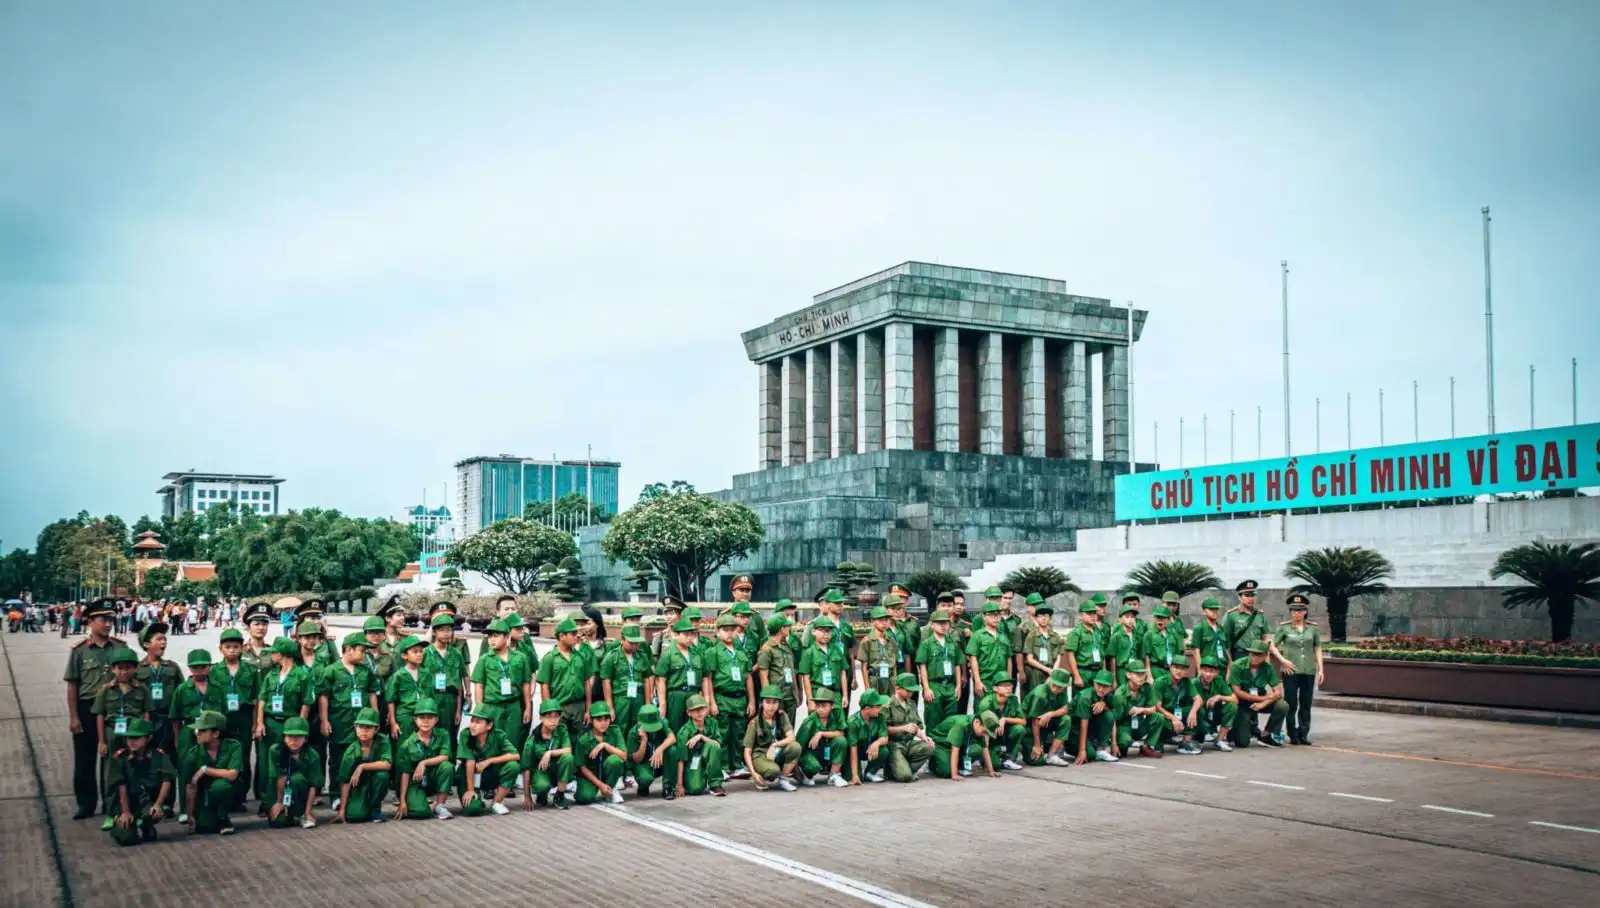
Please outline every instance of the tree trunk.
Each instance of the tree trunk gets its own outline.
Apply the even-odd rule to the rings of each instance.
[[[1331,639],[1335,642],[1345,642],[1347,637],[1347,625],[1349,601],[1348,597],[1339,596],[1327,598],[1327,605]]]
[[[1575,610],[1575,600],[1571,597],[1565,597],[1560,599],[1552,599],[1548,601],[1547,606],[1550,617],[1552,632],[1552,642],[1562,642],[1568,640],[1571,636]]]

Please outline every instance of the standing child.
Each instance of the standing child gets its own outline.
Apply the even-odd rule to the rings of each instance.
[[[362,633],[350,633],[342,639],[340,662],[322,666],[317,682],[318,696],[318,718],[328,749],[328,763],[337,777],[344,760],[346,749],[352,746],[359,736],[358,717],[369,710],[376,717],[376,698],[372,691],[373,680],[365,664],[366,639]],[[336,793],[332,808],[336,812],[340,810],[342,796]]]
[[[436,728],[438,719],[437,708],[430,698],[418,702],[413,709],[415,731],[407,736],[398,747],[399,806],[396,819],[424,819],[431,816],[444,821],[453,816],[445,805],[454,775],[453,756],[453,743]]]
[[[379,716],[375,708],[369,706],[359,710],[353,719],[354,740],[342,748],[335,770],[335,784],[339,792],[337,814],[338,822],[383,822],[382,803],[390,787],[389,777],[392,766],[392,753],[389,738],[378,734]]]
[[[110,831],[114,823],[113,806],[107,793],[105,774],[109,755],[121,747],[130,721],[134,718],[150,719],[149,690],[133,680],[139,659],[128,647],[117,647],[110,655],[112,678],[100,689],[91,705],[91,712],[96,718],[99,744],[100,768],[100,788],[103,800],[102,807],[105,816],[101,831]]]
[[[152,746],[169,754],[175,753],[176,734],[165,718],[170,711],[171,699],[185,679],[177,663],[165,658],[168,639],[166,626],[158,622],[145,625],[138,638],[145,651],[145,658],[138,664],[133,680],[144,687],[149,694],[152,731]]]
[[[450,608],[436,611],[431,620],[432,641],[423,651],[422,674],[424,686],[440,711],[446,732],[453,735],[458,733],[462,708],[462,689],[467,676],[467,659],[460,644],[466,643],[455,639],[455,620],[451,603],[439,603]]]
[[[300,727],[306,727],[305,722],[316,696],[314,682],[299,662],[300,648],[291,637],[279,637],[273,644],[274,669],[261,675],[256,696],[256,719],[254,733],[256,744],[256,789],[260,803],[257,816],[266,817],[274,797],[281,797],[276,790],[276,780],[271,771],[269,757],[272,750],[282,743],[287,723],[292,719],[300,720]]]
[[[208,685],[205,708],[218,712],[226,717],[225,737],[238,742],[243,761],[240,783],[235,786],[231,808],[236,811],[243,809],[250,788],[252,748],[256,693],[259,686],[259,674],[254,665],[244,660],[245,636],[236,628],[229,628],[222,631],[219,647],[223,661],[211,668],[212,683]],[[184,750],[180,747],[177,757],[182,760]]]
[[[112,754],[107,774],[108,798],[115,812],[111,837],[118,845],[128,846],[157,839],[155,827],[164,818],[163,808],[176,779],[176,771],[168,754],[152,745],[151,724],[143,719],[135,718],[129,722],[124,746]]]
[[[472,672],[474,715],[482,713],[490,717],[489,721],[499,729],[511,729],[508,739],[515,748],[525,737],[518,732],[531,720],[532,676],[528,663],[520,652],[510,649],[509,642],[510,629],[505,619],[497,619],[488,626],[485,643],[488,652],[482,653]]]
[[[637,624],[626,624],[621,630],[621,639],[617,646],[603,657],[599,671],[602,697],[614,716],[614,723],[629,741],[641,707],[653,699],[653,672],[647,655],[641,651],[644,642],[642,630]]]
[[[389,713],[388,718],[391,734],[397,738],[403,737],[413,726],[414,708],[419,699],[429,695],[424,680],[422,668],[424,657],[424,642],[416,635],[409,635],[401,640],[394,648],[394,654],[399,661],[399,666],[391,676],[385,694],[385,700]]]
[[[692,622],[686,618],[680,618],[670,628],[670,635],[664,630],[662,636],[670,636],[670,644],[664,648],[653,671],[658,679],[658,693],[661,697],[669,728],[679,729],[688,718],[686,705],[691,698],[698,695],[701,688],[701,669],[700,656],[693,645],[698,636]]]

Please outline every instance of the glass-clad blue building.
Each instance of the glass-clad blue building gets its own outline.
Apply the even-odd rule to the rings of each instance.
[[[529,505],[548,502],[573,493],[589,497],[597,514],[615,515],[619,507],[619,483],[620,463],[600,460],[540,460],[509,455],[470,457],[455,464],[457,475],[457,510],[463,533],[470,535],[495,522],[511,517],[522,517]]]

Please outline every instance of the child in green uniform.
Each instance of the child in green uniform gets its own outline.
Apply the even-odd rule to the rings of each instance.
[[[990,600],[983,605],[983,627],[976,629],[968,640],[965,652],[968,662],[968,670],[973,676],[974,692],[980,698],[988,693],[988,689],[1001,677],[1009,677],[1012,655],[1009,635],[1001,631],[1000,625],[1003,609],[998,601]]]
[[[204,649],[194,649],[187,655],[187,663],[191,674],[190,678],[181,683],[171,697],[166,716],[162,717],[164,722],[168,722],[177,727],[176,738],[177,744],[173,751],[178,763],[182,763],[184,754],[195,746],[194,734],[189,726],[206,710],[215,708],[210,676],[212,665],[210,654]],[[185,825],[188,820],[185,786],[178,791],[178,822]]]
[[[957,710],[960,692],[963,688],[963,675],[965,664],[960,646],[950,634],[950,614],[943,608],[934,611],[918,646],[915,659],[920,682],[925,718],[930,727],[936,727],[944,718]]]
[[[1052,671],[1045,682],[1032,688],[1025,697],[1023,711],[1028,720],[1031,741],[1025,761],[1030,765],[1068,766],[1069,762],[1061,755],[1070,721],[1067,717],[1071,707],[1071,675],[1067,670],[1058,668]]]
[[[1195,625],[1189,632],[1187,642],[1191,663],[1198,675],[1200,660],[1208,656],[1214,658],[1219,667],[1225,668],[1228,663],[1227,648],[1224,632],[1219,622],[1221,607],[1217,599],[1208,596],[1201,604],[1203,620]]]
[[[340,822],[383,822],[382,802],[390,788],[390,774],[394,763],[389,737],[378,734],[380,719],[375,707],[368,706],[360,709],[353,719],[354,740],[342,748],[335,770],[334,782],[339,792],[337,817]]]
[[[242,810],[250,789],[255,702],[260,676],[255,666],[243,658],[245,637],[236,627],[222,630],[219,647],[223,659],[210,670],[212,682],[208,687],[206,708],[222,713],[228,721],[225,736],[239,744],[243,760],[241,783],[235,786],[232,810]],[[181,745],[177,756],[181,763],[183,750]],[[180,742],[184,735],[180,729]]]
[[[669,728],[680,728],[688,718],[686,705],[689,699],[700,694],[702,674],[700,656],[693,646],[698,636],[690,619],[681,618],[671,626],[671,644],[664,649],[655,666],[654,672],[661,682],[657,692],[662,696]]]
[[[795,721],[799,703],[796,670],[798,663],[791,645],[792,620],[783,614],[776,614],[766,622],[768,637],[758,650],[755,665],[758,683],[763,687],[776,685],[783,693],[782,708],[791,721]]]
[[[341,640],[341,661],[321,667],[318,679],[318,717],[329,752],[328,763],[334,773],[337,793],[338,774],[344,762],[344,753],[359,737],[357,721],[359,715],[370,709],[376,717],[376,699],[371,690],[372,681],[365,663],[366,638],[362,633],[351,633]],[[340,810],[342,795],[336,795],[332,808],[336,811]],[[389,750],[389,736],[385,735],[385,751]],[[386,769],[383,775],[387,781],[388,773]]]
[[[285,720],[281,740],[270,748],[268,754],[268,775],[273,781],[274,801],[268,811],[269,825],[275,828],[286,828],[297,821],[301,828],[309,829],[317,826],[312,810],[319,793],[325,788],[326,778],[324,757],[308,741],[310,726],[306,719],[297,716]]]
[[[1106,655],[1115,667],[1115,674],[1119,685],[1126,681],[1126,671],[1132,664],[1138,664],[1142,668],[1148,669],[1142,647],[1142,636],[1138,630],[1138,605],[1130,602],[1120,606],[1118,625],[1111,630],[1110,641]]]
[[[1028,735],[1028,721],[1020,700],[1013,695],[1014,685],[1010,677],[996,676],[987,694],[979,699],[977,709],[979,717],[990,712],[1000,719],[1000,726],[990,737],[987,743],[992,762],[1009,771],[1020,771],[1023,767],[1019,760],[1023,757],[1024,743]]]
[[[521,771],[518,752],[506,736],[493,725],[499,713],[480,706],[472,711],[468,724],[462,731],[455,752],[457,757],[456,788],[464,816],[475,817],[489,812],[504,816],[510,812],[503,802]],[[491,792],[491,802],[485,805],[482,792]]]
[[[388,712],[384,697],[384,692],[395,667],[395,660],[386,647],[386,626],[383,618],[375,615],[364,620],[362,633],[367,643],[364,658],[372,683],[372,689],[375,695],[380,718],[386,717]],[[385,733],[392,735],[392,729],[385,729]],[[399,743],[400,738],[395,738],[393,743]]]
[[[134,681],[145,688],[149,695],[152,732],[152,746],[169,754],[176,752],[176,731],[166,719],[170,711],[171,699],[185,678],[178,664],[165,658],[168,640],[166,624],[153,621],[140,632],[139,641],[145,652],[145,657],[138,665],[134,675]]]
[[[973,753],[981,756],[985,772],[989,776],[998,778],[999,774],[992,762],[990,750],[990,740],[1000,730],[1000,718],[992,713],[985,713],[975,717],[970,714],[958,714],[947,717],[933,733],[934,748],[931,757],[931,772],[936,777],[959,781],[973,774]]]
[[[563,718],[570,736],[576,740],[586,728],[590,702],[588,657],[580,652],[579,629],[576,621],[570,616],[563,619],[556,627],[557,647],[542,660],[537,673],[541,700],[554,699],[563,704]]]
[[[794,791],[796,787],[789,777],[796,772],[803,748],[796,738],[794,729],[781,709],[782,691],[775,687],[762,689],[759,711],[748,723],[743,735],[742,748],[744,764],[758,789],[767,790],[774,784],[783,791]],[[817,688],[818,695],[822,696],[824,688]],[[822,701],[814,700],[813,705]]]
[[[1148,683],[1148,673],[1142,664],[1135,662],[1127,664],[1126,673],[1127,681],[1115,691],[1113,698],[1117,724],[1117,744],[1122,755],[1132,757],[1140,755],[1158,759],[1163,756],[1160,744],[1166,732],[1167,724],[1161,710],[1161,703],[1154,685]]]
[[[1230,751],[1234,749],[1228,738],[1234,725],[1238,708],[1238,700],[1222,671],[1224,662],[1208,653],[1200,659],[1198,693],[1203,699],[1196,732],[1201,742],[1213,742],[1217,750]]]
[[[1157,684],[1170,677],[1172,665],[1179,663],[1188,664],[1186,636],[1180,624],[1172,618],[1172,613],[1165,604],[1153,609],[1154,622],[1146,638],[1146,649],[1152,673],[1151,681]]]
[[[811,642],[804,646],[799,665],[804,702],[812,702],[818,689],[827,688],[834,692],[837,702],[847,702],[848,676],[850,665],[845,649],[834,645],[833,640],[836,626],[832,619],[823,614],[810,624]]]
[[[686,795],[701,795],[708,791],[717,798],[726,795],[722,787],[724,754],[721,743],[722,732],[716,720],[709,717],[709,705],[702,694],[692,694],[685,701],[686,720],[675,735],[677,742],[677,789]]]
[[[630,742],[640,708],[653,699],[652,667],[647,654],[642,651],[644,640],[642,628],[635,623],[622,626],[619,642],[602,659],[599,671],[602,697],[613,713],[614,723]]]
[[[898,678],[894,696],[884,708],[883,717],[889,737],[888,752],[890,778],[899,783],[915,782],[918,774],[934,753],[934,745],[918,713],[915,695],[919,687],[917,676],[903,672]]]
[[[1115,677],[1108,671],[1102,670],[1092,675],[1092,687],[1081,689],[1074,696],[1071,713],[1072,721],[1067,746],[1075,754],[1074,765],[1083,765],[1092,753],[1094,760],[1116,762],[1116,718],[1111,696],[1115,688]]]
[[[510,630],[505,619],[497,619],[488,626],[485,641],[487,652],[482,654],[472,671],[474,713],[482,711],[492,715],[492,723],[499,729],[511,729],[509,740],[515,748],[521,732],[531,718],[532,686],[533,675],[528,663],[522,654],[510,648]]]
[[[1248,747],[1252,737],[1266,746],[1283,747],[1282,729],[1288,713],[1280,676],[1268,660],[1269,645],[1261,640],[1252,640],[1244,645],[1246,655],[1230,664],[1227,679],[1239,704],[1233,729],[1235,746]],[[1260,731],[1258,717],[1262,714],[1268,715],[1266,731]]]
[[[575,763],[572,741],[562,719],[562,708],[559,701],[547,700],[540,703],[540,720],[529,733],[520,758],[523,770],[524,808],[532,811],[535,805],[546,806],[551,804],[558,809],[567,810],[566,786],[575,779]]]
[[[189,829],[190,833],[231,835],[234,830],[229,814],[236,787],[243,787],[243,750],[235,740],[223,736],[228,722],[221,712],[204,711],[191,727],[196,744],[184,757],[181,772],[187,792],[186,799],[189,806]]]
[[[1080,693],[1088,689],[1095,674],[1099,672],[1104,663],[1104,652],[1099,631],[1097,605],[1092,598],[1078,605],[1079,620],[1067,634],[1064,647],[1068,669],[1072,676],[1073,688]]]
[[[445,732],[452,735],[457,734],[462,713],[462,691],[467,675],[467,658],[455,638],[454,614],[441,609],[431,618],[432,640],[424,649],[421,669],[424,687],[440,712]]]
[[[630,742],[629,775],[636,780],[640,797],[649,797],[652,784],[657,777],[663,781],[663,797],[669,801],[676,798],[676,737],[663,720],[659,710],[654,704],[646,704],[640,708]]]
[[[425,645],[421,638],[415,635],[407,635],[394,648],[394,653],[400,664],[390,677],[385,692],[385,699],[391,733],[394,737],[400,737],[413,727],[414,708],[419,699],[426,697],[433,699],[422,669]],[[435,699],[436,708],[442,705]]]
[[[889,740],[886,723],[882,716],[882,709],[887,699],[873,690],[864,690],[859,699],[859,710],[847,721],[848,741],[850,748],[850,785],[859,785],[863,782],[883,782],[889,761]]]
[[[844,715],[846,710],[835,706],[832,691],[824,689],[818,692],[818,698],[797,731],[795,736],[803,750],[800,759],[800,782],[809,788],[815,784],[815,777],[825,774],[827,783],[834,787],[848,787],[842,774],[849,752],[849,730]]]
[[[622,731],[614,726],[610,709],[603,701],[591,705],[589,714],[590,724],[579,737],[574,747],[577,774],[576,803],[580,805],[593,804],[607,799],[614,804],[624,803],[620,784],[629,758]]]
[[[280,637],[272,643],[273,670],[260,674],[256,698],[256,718],[254,736],[256,743],[256,788],[260,802],[257,815],[267,817],[270,803],[278,796],[275,777],[270,773],[269,756],[272,749],[281,743],[287,721],[292,718],[304,720],[308,715],[315,696],[314,682],[299,661],[300,647],[291,637]]]
[[[115,806],[109,800],[105,774],[110,754],[121,748],[130,721],[134,718],[150,719],[150,702],[148,689],[133,680],[137,669],[138,656],[128,647],[119,647],[111,651],[109,660],[112,667],[112,677],[95,695],[89,711],[96,717],[98,733],[100,764],[100,789],[102,793],[103,831],[108,831],[113,827]]]
[[[872,632],[857,646],[856,655],[864,687],[869,687],[884,696],[891,696],[898,673],[901,657],[899,644],[889,635],[893,623],[885,606],[879,605],[871,611]]]
[[[1045,685],[1051,673],[1058,665],[1065,642],[1061,635],[1056,633],[1053,626],[1053,609],[1037,592],[1027,596],[1027,602],[1033,613],[1032,620],[1019,626],[1018,633],[1020,640],[1019,657],[1022,661],[1022,673],[1024,685],[1020,690],[1024,696]]]
[[[521,655],[526,664],[530,679],[537,673],[540,663],[524,617],[518,612],[512,611],[503,617],[508,636],[508,645],[511,651]]]
[[[1168,739],[1176,739],[1178,753],[1184,755],[1197,755],[1201,753],[1196,734],[1202,708],[1197,684],[1193,678],[1189,677],[1190,667],[1186,658],[1176,657],[1168,668],[1165,679],[1158,677],[1154,683],[1163,718],[1166,724]]]
[[[164,818],[163,808],[176,781],[176,771],[170,758],[164,751],[151,745],[152,724],[136,716],[128,724],[123,746],[111,755],[107,772],[108,801],[114,811],[111,837],[118,845],[128,846],[157,839],[155,827]]]
[[[717,619],[717,643],[702,655],[704,674],[704,696],[716,706],[715,713],[724,732],[723,746],[725,754],[737,751],[745,737],[745,731],[756,710],[756,687],[750,658],[739,649],[737,619],[727,613]],[[741,764],[732,774],[732,778],[741,778],[748,774],[748,768]]]
[[[425,819],[429,817],[446,820],[453,816],[445,804],[454,777],[453,742],[438,729],[438,709],[430,697],[417,702],[413,709],[415,730],[400,743],[397,750],[399,801],[398,819]]]

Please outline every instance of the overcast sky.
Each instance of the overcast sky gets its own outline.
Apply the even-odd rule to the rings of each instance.
[[[1387,440],[1411,440],[1410,382],[1422,381],[1423,438],[1447,434],[1446,381],[1456,375],[1460,434],[1484,430],[1481,204],[1493,205],[1500,429],[1527,428],[1529,364],[1538,364],[1538,422],[1570,419],[1569,358],[1580,357],[1582,420],[1600,419],[1600,55],[1600,5],[1593,2],[842,4],[775,13],[776,4],[602,4],[584,13],[527,3],[59,3],[13,0],[0,6],[0,540],[27,547],[48,520],[77,512],[156,513],[162,473],[190,468],[284,475],[285,503],[380,516],[442,493],[460,457],[498,452],[621,460],[624,504],[647,482],[683,478],[710,490],[755,467],[756,376],[737,335],[808,303],[813,294],[910,258],[1045,276],[1153,312],[1135,356],[1137,455],[1152,459],[1152,422],[1160,421],[1161,461],[1176,465],[1178,417],[1187,417],[1186,460],[1199,461],[1201,414],[1210,413],[1210,460],[1227,458],[1227,410],[1239,411],[1238,459],[1255,456],[1255,406],[1265,405],[1265,454],[1281,451],[1279,259],[1290,260],[1296,447],[1311,446],[1314,396],[1323,397],[1323,448],[1344,447],[1344,393],[1355,393],[1354,446],[1377,444],[1377,389],[1387,388]]]

